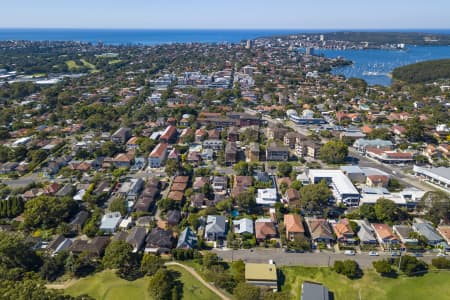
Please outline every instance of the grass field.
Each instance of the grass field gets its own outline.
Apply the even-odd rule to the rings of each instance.
[[[124,280],[116,276],[114,271],[104,271],[102,272],[85,278],[78,281],[70,287],[66,289],[66,293],[73,296],[78,296],[83,294],[87,294],[98,300],[120,300],[124,299],[128,300],[135,299],[152,300],[147,291],[148,281],[148,277],[141,278],[132,282]],[[200,300],[219,299],[216,295],[183,269],[176,266],[171,266],[167,269],[176,271],[180,273],[180,280],[183,284],[183,299],[192,300]]]
[[[337,274],[333,271],[327,268],[290,267],[282,268],[285,281],[281,291],[290,291],[292,296],[291,299],[300,299],[301,291],[301,285],[304,280],[322,283],[334,294],[334,299],[338,300],[342,299],[349,300],[358,299],[371,300],[383,300],[387,299],[406,300],[425,300],[429,299],[444,300],[450,299],[450,273],[430,273],[420,277],[414,277],[410,278],[401,276],[395,279],[382,277],[372,270],[364,270],[365,274],[361,279],[355,280],[349,280],[345,276]]]
[[[96,71],[96,67],[95,66],[84,59],[80,59],[81,63],[82,61],[83,66],[78,65],[76,61],[72,60],[66,61],[67,67],[68,67],[70,71],[75,71],[79,69],[84,66],[85,67],[89,68],[91,71],[92,72]]]
[[[66,61],[67,67],[68,67],[70,71],[76,70],[80,68],[79,64],[78,66],[77,63],[73,60],[68,60],[70,61]]]

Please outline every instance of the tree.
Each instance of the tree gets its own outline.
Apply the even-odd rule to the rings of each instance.
[[[391,222],[395,221],[399,219],[399,209],[395,203],[394,201],[387,199],[383,198],[379,198],[381,199],[378,199],[374,207],[375,214],[378,221],[383,222]]]
[[[319,158],[325,162],[331,164],[336,164],[343,163],[348,155],[348,147],[344,142],[340,141],[329,141],[320,148],[319,154]]]
[[[156,300],[164,300],[171,299],[172,289],[174,285],[174,278],[168,270],[164,269],[159,269],[155,274],[155,275],[150,278],[148,288],[149,293],[152,298]]]
[[[254,300],[259,299],[261,293],[260,288],[257,287],[253,285],[248,284],[244,282],[239,282],[233,291],[233,295],[238,299],[243,300]]]
[[[418,205],[418,209],[426,213],[427,218],[434,222],[432,223],[438,224],[442,219],[445,223],[450,221],[450,196],[442,191],[431,191],[426,193],[425,193]]]
[[[450,260],[444,257],[440,257],[432,259],[432,265],[438,269],[450,269]]]
[[[173,159],[171,159],[167,161],[165,167],[165,171],[168,176],[174,176],[178,171],[180,169],[178,161]]]
[[[303,186],[302,182],[298,180],[294,180],[291,185],[291,188],[299,191]]]
[[[110,141],[107,141],[103,143],[101,147],[101,154],[104,156],[112,157],[117,153],[121,150],[120,149],[114,142]]]
[[[406,274],[408,276],[412,276],[422,274],[426,272],[428,268],[428,265],[424,262],[420,260],[413,256],[406,255],[399,258],[396,259],[396,263],[397,265],[400,261],[400,270]]]
[[[328,204],[328,200],[331,196],[331,192],[326,182],[322,180],[320,183],[307,185],[302,187],[299,192],[300,194],[301,204],[302,208],[310,212],[320,209]]]
[[[280,176],[284,177],[288,177],[292,171],[292,165],[287,162],[282,162],[278,164],[278,172]]]
[[[256,200],[253,192],[248,190],[244,192],[243,192],[236,196],[236,202],[240,208],[248,212],[252,212],[256,206]]]
[[[233,168],[233,169],[236,173],[236,175],[241,176],[252,176],[253,174],[253,169],[252,165],[248,163],[243,161],[240,161],[234,165]]]
[[[62,197],[64,198],[46,196],[42,195],[26,202],[24,211],[25,221],[24,223],[27,228],[36,228],[41,226],[45,229],[54,228],[62,222],[67,220],[76,213],[78,206],[76,202],[70,197]]]
[[[131,245],[125,241],[115,240],[110,243],[105,250],[105,254],[102,260],[103,267],[107,269],[116,269],[121,267],[132,261],[133,257],[132,258],[133,252],[132,254],[133,249]]]
[[[127,214],[127,203],[125,198],[118,196],[120,197],[115,197],[111,202],[109,206],[109,210],[112,212],[120,212],[121,215],[124,216]]]
[[[358,267],[360,266],[355,261],[351,260],[345,260],[343,261],[335,261],[333,268],[338,274],[342,274],[346,276],[351,279],[361,278],[362,274],[362,270]]]
[[[204,254],[202,260],[202,264],[205,269],[209,269],[214,265],[218,264],[218,258],[217,254],[210,252],[208,252]]]
[[[368,138],[371,139],[376,139],[389,140],[391,137],[391,132],[386,128],[374,128],[371,133],[368,134]]]
[[[377,218],[374,206],[369,204],[364,204],[359,208],[360,216],[362,219],[366,219],[369,221],[375,221]]]
[[[374,268],[375,268],[376,272],[380,273],[383,276],[392,276],[396,273],[391,264],[388,260],[384,259],[383,260],[375,261],[372,263]]]
[[[147,253],[145,253],[141,261],[141,269],[142,273],[149,276],[153,276],[159,269],[163,268],[164,264],[164,262],[161,258],[160,256],[155,255]]]
[[[423,122],[421,122],[417,117],[408,120],[405,127],[406,131],[405,130],[405,135],[408,139],[409,141],[414,142],[419,142],[424,140],[425,132]]]

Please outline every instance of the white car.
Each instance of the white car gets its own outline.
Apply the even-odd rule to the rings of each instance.
[[[344,254],[350,256],[354,256],[356,254],[355,251],[351,250],[346,250],[345,249]]]
[[[375,251],[370,251],[369,254],[371,256],[379,256],[379,253]]]
[[[440,252],[436,255],[439,257],[444,257],[447,255],[445,253],[441,252]]]

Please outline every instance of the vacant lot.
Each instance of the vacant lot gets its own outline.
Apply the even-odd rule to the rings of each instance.
[[[391,299],[402,300],[416,300],[437,299],[441,300],[450,299],[450,273],[430,273],[420,277],[414,277],[410,278],[401,276],[401,277],[394,279],[382,277],[372,270],[364,270],[365,274],[361,279],[353,280],[349,280],[345,276],[337,274],[333,271],[327,268],[299,267],[283,267],[282,271],[284,279],[283,291],[290,291],[292,296],[291,299],[299,299],[301,294],[301,285],[304,280],[322,283],[334,294],[334,299],[341,299],[350,300],[354,299],[377,300]]]
[[[135,299],[152,300],[147,291],[148,281],[148,276],[134,281],[127,281],[120,278],[115,275],[114,271],[105,271],[85,278],[80,280],[66,289],[66,293],[75,296],[86,294],[91,296],[98,300],[110,300]],[[180,280],[183,285],[183,299],[192,300],[200,300],[219,299],[216,295],[183,269],[176,266],[170,266],[169,269],[180,273]]]

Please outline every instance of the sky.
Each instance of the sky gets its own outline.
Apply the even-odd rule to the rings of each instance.
[[[1,3],[2,12],[0,20],[0,28],[109,28],[176,29],[450,29],[450,0],[444,0],[287,0],[230,0],[222,1],[200,0],[38,0],[11,0]]]

